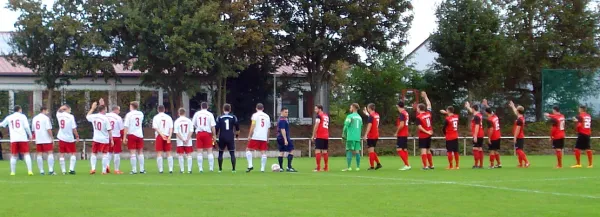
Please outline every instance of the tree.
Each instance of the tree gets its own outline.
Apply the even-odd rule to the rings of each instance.
[[[592,8],[592,2],[588,0],[569,1],[563,0],[558,1],[550,0],[527,1],[507,0],[498,1],[506,12],[503,18],[505,29],[504,33],[510,41],[507,69],[509,79],[506,83],[509,89],[521,94],[522,101],[532,102],[537,120],[541,120],[543,111],[542,69],[574,69],[584,73],[594,73],[600,66],[600,49],[597,44],[600,27],[598,22],[600,15],[598,8]]]
[[[412,16],[408,12],[411,8],[410,1],[402,0],[394,0],[337,1],[291,0],[287,1],[268,1],[276,22],[281,24],[282,32],[278,36],[280,42],[281,54],[286,59],[288,64],[293,64],[297,70],[304,71],[310,84],[315,104],[322,104],[328,112],[329,83],[332,77],[330,72],[332,67],[340,60],[347,61],[352,64],[360,61],[356,52],[356,48],[363,48],[368,51],[373,50],[384,52],[389,51],[391,47],[404,45],[406,41],[406,33],[409,29]],[[391,40],[397,40],[393,44]]]
[[[59,0],[54,3],[53,8],[49,9],[38,1],[30,0],[10,0],[6,8],[21,14],[15,24],[15,31],[11,36],[9,43],[11,51],[6,57],[14,64],[23,66],[32,70],[37,77],[36,83],[45,85],[48,92],[47,108],[52,110],[53,91],[65,85],[69,85],[72,80],[87,75],[97,78],[99,70],[106,78],[114,76],[114,69],[111,64],[96,58],[91,55],[90,45],[87,33],[87,27],[78,15],[82,14],[81,5],[75,1]]]
[[[452,92],[460,95],[450,95],[451,99],[464,99],[465,92],[470,97],[474,95],[480,98],[489,97],[489,94],[502,87],[502,80],[498,80],[498,74],[502,74],[501,69],[505,43],[500,33],[501,22],[497,11],[488,3],[478,0],[463,0],[453,1],[447,0],[438,6],[436,13],[438,28],[430,37],[430,49],[438,54],[434,68],[437,72],[438,88],[447,89],[439,92]]]

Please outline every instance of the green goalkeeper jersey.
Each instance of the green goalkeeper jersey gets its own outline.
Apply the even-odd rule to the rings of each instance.
[[[358,113],[354,112],[346,116],[343,130],[343,134],[347,141],[359,141],[361,140],[362,122],[362,118]]]

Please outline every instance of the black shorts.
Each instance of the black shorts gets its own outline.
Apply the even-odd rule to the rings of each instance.
[[[429,138],[421,138],[417,139],[419,140],[419,148],[422,149],[430,149],[431,147],[431,141],[432,141],[431,137],[427,137]]]
[[[225,151],[225,149],[226,147],[228,151],[235,151],[235,145],[234,140],[230,139],[224,139],[220,138],[217,143],[220,151]]]
[[[397,141],[396,148],[399,149],[407,149],[408,138],[406,137],[397,137]]]
[[[496,140],[491,140],[489,146],[489,150],[493,151],[497,151],[500,150],[501,140],[502,139],[498,139]]]
[[[473,147],[475,148],[479,148],[483,147],[483,145],[484,141],[483,143],[484,138],[482,137],[478,137],[477,140],[477,142],[473,141]]]
[[[590,136],[582,134],[578,134],[578,136],[576,142],[575,148],[578,149],[583,150],[587,150],[591,148],[590,141]]]
[[[315,149],[324,150],[328,150],[328,139],[322,139],[318,138],[316,139],[315,140]]]
[[[459,144],[458,139],[453,139],[455,140],[446,140],[446,146],[447,152],[459,152]]]
[[[552,140],[552,148],[555,149],[563,149],[564,147],[564,138],[560,139],[558,139]]]
[[[371,148],[372,147],[376,147],[376,146],[378,139],[367,139],[367,147]]]
[[[515,149],[522,149],[520,150],[524,149],[524,139],[522,138],[517,138],[516,142],[514,146],[515,146]]]
[[[277,139],[278,147],[279,152],[290,152],[294,150],[294,146],[292,140],[288,140],[288,144],[286,147],[284,140],[279,138]]]

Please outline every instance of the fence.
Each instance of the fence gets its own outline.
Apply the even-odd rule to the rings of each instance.
[[[83,139],[79,141],[82,143],[81,156],[82,159],[86,159],[88,151],[87,144],[91,145],[92,141],[91,139]],[[296,141],[305,141],[308,143],[308,147],[307,156],[312,158],[313,143],[312,139],[308,138],[291,138],[291,140]],[[462,144],[463,148],[462,153],[465,157],[467,155],[468,145],[470,145],[471,137],[459,137],[459,140],[462,140]],[[412,140],[412,150],[413,156],[416,156],[418,152],[418,137],[408,137],[409,143],[410,144]],[[530,136],[523,139],[530,140],[549,140],[549,137],[545,136]],[[445,148],[431,148],[435,155],[441,155],[446,151]],[[394,141],[398,138],[394,137],[380,137],[379,141]],[[432,141],[445,141],[445,137],[432,137]],[[362,146],[361,155],[364,155],[365,143],[364,140],[360,142]],[[513,137],[502,137],[501,140],[510,140],[510,144],[512,144]],[[577,137],[570,136],[572,137],[565,137],[565,140],[575,140]],[[3,139],[5,140],[0,140],[0,143],[8,143],[10,140]],[[236,141],[248,141],[248,138],[241,138]],[[155,139],[144,139],[145,142],[153,142]],[[341,141],[343,138],[331,138],[328,140],[337,140]],[[600,139],[600,137],[591,137],[591,140]],[[276,141],[276,138],[270,138],[269,141]],[[515,155],[514,149],[511,149],[511,154]],[[297,152],[296,156],[301,156],[301,152]],[[176,139],[172,139],[173,143],[171,143],[175,145]],[[277,151],[272,151],[271,150],[272,154],[277,153]],[[128,154],[125,151],[124,154]],[[194,141],[196,139],[191,139]]]

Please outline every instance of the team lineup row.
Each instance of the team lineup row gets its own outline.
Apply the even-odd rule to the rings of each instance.
[[[231,114],[231,105],[227,104],[223,106],[223,114],[217,118],[208,110],[208,104],[204,102],[201,106],[201,110],[195,113],[192,119],[187,118],[185,109],[178,109],[179,118],[175,121],[164,113],[164,106],[158,106],[159,113],[153,118],[152,127],[155,132],[155,144],[158,171],[163,174],[163,158],[166,154],[169,172],[173,173],[173,161],[171,141],[172,135],[176,136],[176,151],[179,159],[180,173],[184,173],[184,158],[187,158],[187,172],[192,173],[193,157],[192,136],[195,132],[198,169],[203,172],[204,155],[206,153],[210,172],[214,170],[213,145],[218,145],[218,160],[219,172],[222,171],[223,155],[226,148],[231,156],[232,171],[236,172],[235,141],[239,136],[239,124],[236,116]],[[139,102],[130,102],[130,111],[123,120],[119,115],[121,109],[117,106],[113,106],[110,113],[101,98],[98,102],[94,102],[86,118],[93,126],[93,137],[90,174],[96,174],[97,153],[102,153],[102,174],[110,173],[110,158],[114,158],[115,173],[120,174],[120,156],[122,145],[126,144],[130,152],[131,174],[139,173],[145,173],[143,149],[143,128],[144,114],[138,110]],[[43,154],[47,153],[48,173],[54,175],[53,135],[51,122],[46,108],[41,108],[40,113],[32,119],[31,128],[19,105],[14,107],[14,113],[8,116],[0,123],[1,127],[9,127],[12,157],[10,161],[11,175],[15,175],[17,154],[23,153],[29,176],[33,175],[28,143],[35,140],[38,166],[41,174],[44,175]],[[370,166],[369,171],[383,168],[375,151],[379,133],[379,117],[372,102],[362,110],[368,119],[364,136],[360,137],[364,121],[358,113],[360,106],[354,102],[349,109],[351,113],[345,118],[342,137],[345,141],[347,166],[343,171],[351,171],[352,158],[356,158],[356,170],[360,170],[360,160],[361,140],[367,140]],[[499,150],[501,137],[499,120],[484,99],[480,105],[471,105],[467,102],[465,106],[472,115],[471,128],[473,143],[474,168],[483,168],[484,155],[483,151],[484,135],[487,131],[490,161],[490,168],[501,168]],[[69,174],[75,174],[76,156],[75,143],[80,141],[75,120],[68,105],[63,105],[57,110],[56,117],[59,127],[57,136],[60,156],[59,161],[62,173],[67,174],[65,156],[70,154],[70,163]],[[246,154],[248,163],[247,172],[251,172],[254,168],[252,163],[253,151],[261,151],[261,171],[265,172],[267,143],[270,133],[271,118],[263,112],[264,106],[259,103],[256,107],[256,113],[252,115]],[[416,124],[418,129],[419,147],[424,170],[434,169],[431,151],[431,139],[433,132],[431,121],[431,105],[426,93],[422,91],[421,95],[425,102],[416,106]],[[316,167],[314,171],[328,171],[328,161],[329,117],[318,104],[315,108],[316,117],[312,137],[315,143]],[[277,140],[279,152],[278,163],[280,171],[297,172],[292,166],[294,146],[290,137],[287,109],[282,108],[277,125]],[[454,108],[450,106],[440,112],[446,116],[443,129],[446,139],[446,144],[449,165],[447,169],[459,169],[458,136],[458,116],[454,112]],[[585,111],[585,106],[579,106],[580,114],[576,117],[578,137],[575,147],[576,164],[572,167],[581,168],[580,157],[581,151],[585,150],[588,157],[588,168],[592,167],[592,152],[590,148],[591,118]],[[409,115],[402,101],[396,105],[399,113],[397,121],[397,152],[405,165],[399,170],[410,170],[407,147]],[[565,120],[558,107],[554,107],[551,114],[545,114],[552,122],[551,137],[553,149],[556,149],[557,168],[562,168],[562,150],[564,146],[564,132]],[[529,167],[529,162],[523,150],[525,119],[523,106],[515,106],[511,101],[509,105],[517,117],[513,128],[514,144],[520,167]],[[484,116],[489,124],[486,132],[483,127]],[[283,163],[284,155],[288,160],[284,171]],[[325,162],[321,168],[321,159]]]

